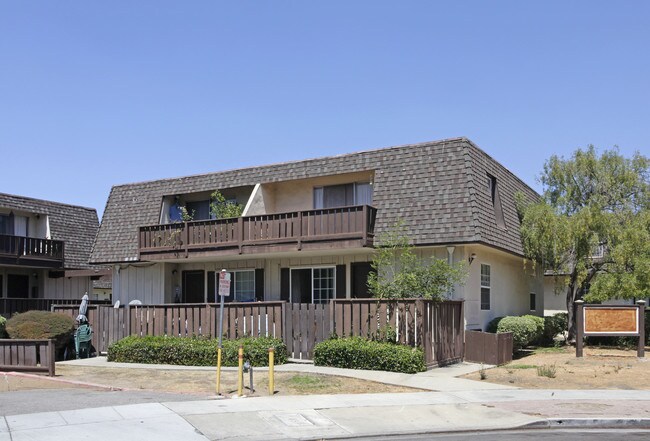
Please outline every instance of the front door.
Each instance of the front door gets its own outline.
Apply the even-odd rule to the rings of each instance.
[[[29,275],[9,274],[7,276],[7,297],[18,298],[29,298]]]
[[[312,303],[312,271],[310,267],[305,269],[291,269],[291,303]]]
[[[182,276],[183,303],[205,303],[204,274],[204,270],[197,270],[195,271],[183,271]]]

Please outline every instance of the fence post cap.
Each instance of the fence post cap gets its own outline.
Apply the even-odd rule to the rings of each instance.
[[[584,304],[584,300],[575,300],[575,302],[573,303],[580,304]]]
[[[646,301],[644,300],[637,300],[636,303],[637,304],[642,306],[646,304]]]

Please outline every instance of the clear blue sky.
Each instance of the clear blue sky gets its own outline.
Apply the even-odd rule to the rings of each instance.
[[[112,185],[315,157],[466,135],[538,191],[537,177],[550,154],[569,155],[575,148],[593,144],[602,149],[618,144],[623,154],[650,153],[650,1],[515,1],[511,2],[357,1],[118,1],[104,2],[20,0],[0,2],[0,191],[93,207],[101,214]]]

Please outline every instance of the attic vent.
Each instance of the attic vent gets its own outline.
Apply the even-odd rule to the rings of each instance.
[[[496,177],[489,174],[487,175],[488,193],[490,196],[494,211],[496,223],[498,227],[502,229],[506,229],[505,221]]]

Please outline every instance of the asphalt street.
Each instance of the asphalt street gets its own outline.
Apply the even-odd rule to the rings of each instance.
[[[85,389],[51,389],[49,390],[32,390],[8,392],[3,392],[0,401],[0,414],[5,416],[82,409],[133,404],[168,402],[196,400],[197,396],[184,394],[159,393],[148,391],[96,391]]]

